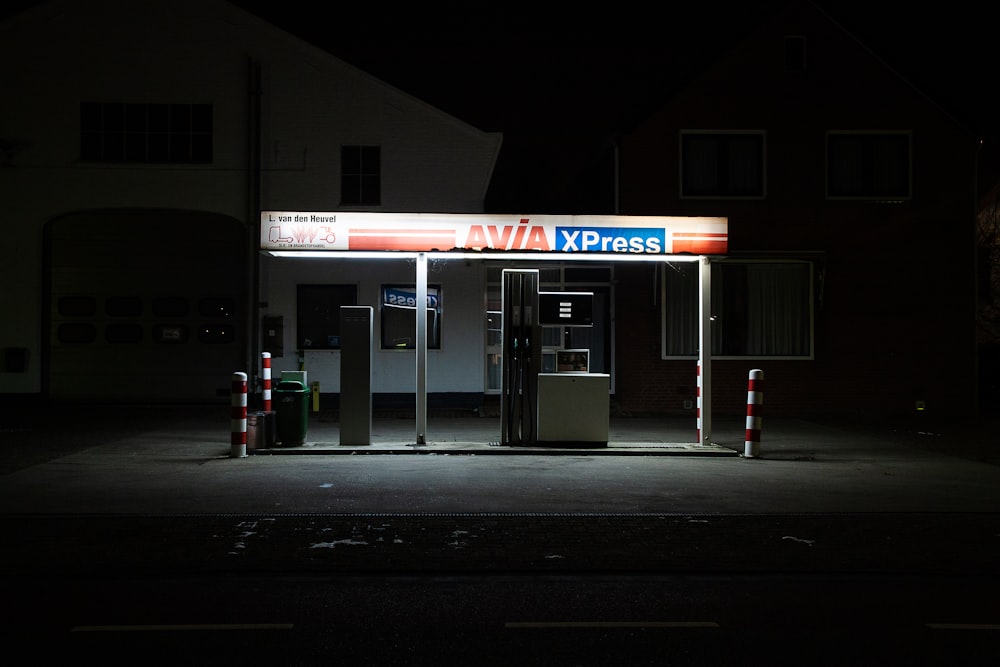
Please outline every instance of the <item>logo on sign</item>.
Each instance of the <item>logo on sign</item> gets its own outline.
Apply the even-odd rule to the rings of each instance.
[[[527,250],[549,251],[549,246],[544,227],[529,225],[529,219],[524,218],[519,221],[518,226],[510,225],[497,226],[493,225],[470,225],[468,236],[463,247],[472,249]]]

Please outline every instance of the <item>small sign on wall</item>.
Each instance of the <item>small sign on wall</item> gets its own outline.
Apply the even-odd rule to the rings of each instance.
[[[263,350],[268,352],[274,357],[283,357],[283,316],[266,316],[262,318],[262,344]]]

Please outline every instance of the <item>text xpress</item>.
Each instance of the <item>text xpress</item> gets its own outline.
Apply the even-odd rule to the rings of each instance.
[[[556,227],[556,250],[566,252],[584,252],[647,253],[658,254],[663,252],[665,245],[665,233],[664,229],[636,228],[572,227]]]

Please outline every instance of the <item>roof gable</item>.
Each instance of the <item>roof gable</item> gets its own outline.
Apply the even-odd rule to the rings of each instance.
[[[705,69],[691,78],[666,100],[659,111],[637,125],[643,126],[668,110],[679,115],[683,126],[686,115],[693,125],[725,127],[734,122],[761,127],[783,114],[793,117],[806,115],[836,117],[846,123],[880,123],[880,111],[889,125],[900,122],[893,109],[903,107],[937,115],[940,121],[959,126],[959,122],[812,2],[805,0],[792,0],[740,40],[730,46],[717,47],[719,56]],[[796,40],[803,49],[803,67],[799,72],[788,66],[790,40]],[[708,50],[716,45],[706,44]]]

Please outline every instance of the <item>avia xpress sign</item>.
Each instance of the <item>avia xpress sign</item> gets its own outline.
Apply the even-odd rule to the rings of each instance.
[[[622,252],[664,254],[667,244],[667,230],[663,228],[605,227],[577,227],[555,226],[556,251],[571,252]]]
[[[533,251],[575,253],[667,254],[725,254],[728,250],[728,223],[726,218],[641,216],[519,216],[480,214],[418,214],[263,211],[261,215],[261,250],[449,251]]]

